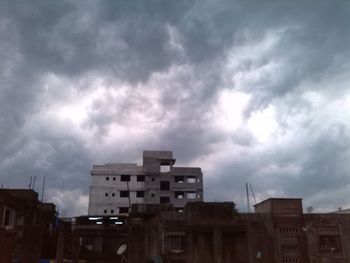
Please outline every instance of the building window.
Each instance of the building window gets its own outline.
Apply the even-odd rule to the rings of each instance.
[[[163,204],[170,203],[170,197],[166,196],[161,196],[160,199],[160,203]]]
[[[160,181],[160,190],[163,191],[169,191],[170,189],[170,182],[168,181]]]
[[[112,209],[110,211],[112,215],[114,212],[114,210]]]
[[[170,172],[171,168],[170,165],[161,165],[160,167],[160,171],[161,173],[165,173]]]
[[[109,177],[106,177],[106,181],[109,181]]]
[[[143,175],[137,175],[137,182],[144,182],[145,180],[145,176]]]
[[[155,180],[155,178],[153,176],[151,180],[154,182]]]
[[[319,252],[322,253],[335,253],[340,252],[341,248],[340,236],[338,235],[321,235],[323,236],[319,236]]]
[[[113,181],[117,180],[116,179],[116,177],[113,177]]]
[[[123,174],[122,176],[121,174],[120,181],[130,181],[130,175],[127,175]]]
[[[192,176],[188,176],[187,179],[187,183],[196,183],[196,177]]]
[[[105,193],[105,197],[108,197],[108,193]]]
[[[16,223],[19,227],[20,226],[24,225],[25,217],[23,214],[17,214],[16,217]]]
[[[175,182],[178,183],[184,183],[184,176],[175,176]]]
[[[144,191],[137,191],[136,193],[136,197],[139,198],[143,198],[144,196]]]
[[[289,262],[293,263],[296,262],[300,262],[298,252],[297,245],[289,244],[285,244],[287,245],[281,245],[282,261],[283,262]]]
[[[115,197],[115,193],[112,193],[112,197]]]
[[[298,231],[298,228],[292,227],[280,227],[279,230],[281,236],[293,236],[297,235]]]
[[[104,214],[107,214],[107,209],[105,209],[104,212]]]
[[[4,226],[13,226],[14,224],[14,211],[11,210],[7,208],[5,208],[4,215],[3,227]]]
[[[175,208],[176,211],[180,213],[183,213],[184,212],[184,208]]]
[[[129,208],[127,207],[119,207],[119,212],[120,214],[124,214],[129,212]]]
[[[154,197],[155,196],[153,192],[151,195],[151,197]]]
[[[190,199],[196,199],[196,193],[194,192],[187,192],[187,198]]]
[[[180,253],[185,251],[185,236],[169,236],[167,237],[167,241],[166,243],[168,251],[175,253]]]
[[[184,197],[184,192],[182,191],[175,191],[175,198],[178,199],[183,199]]]
[[[129,191],[120,191],[120,197],[129,197]]]

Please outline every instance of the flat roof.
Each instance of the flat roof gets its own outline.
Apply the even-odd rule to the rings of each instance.
[[[254,205],[255,206],[257,206],[261,204],[269,201],[278,200],[302,200],[302,198],[270,198],[266,199]]]

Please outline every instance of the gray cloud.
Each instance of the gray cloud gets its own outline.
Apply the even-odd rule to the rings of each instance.
[[[62,1],[52,2],[37,0],[33,1],[1,1],[0,6],[0,100],[1,184],[12,187],[24,187],[31,176],[48,177],[48,199],[56,202],[61,209],[69,209],[69,214],[76,215],[85,212],[89,181],[89,169],[94,162],[139,162],[142,149],[173,149],[179,164],[202,166],[206,176],[206,200],[232,199],[244,205],[244,183],[249,180],[254,186],[258,199],[276,195],[305,197],[305,203],[325,210],[350,205],[344,201],[348,185],[349,127],[347,123],[349,99],[349,54],[350,36],[348,29],[350,8],[348,3],[323,1],[312,3],[297,2],[268,4],[257,1],[135,1]],[[248,101],[243,103],[237,93],[247,95]]]

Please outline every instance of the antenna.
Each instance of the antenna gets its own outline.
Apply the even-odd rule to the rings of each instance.
[[[44,199],[45,183],[45,175],[43,178],[42,192],[42,196],[41,201],[42,203]]]
[[[32,180],[32,176],[30,176],[30,179],[29,183],[28,188],[31,189]]]
[[[256,204],[256,200],[255,196],[252,185],[250,183],[250,187],[251,191],[254,201],[254,206]]]
[[[250,208],[249,195],[248,184],[246,181],[246,188],[247,202],[247,212],[250,213]]]
[[[32,186],[32,190],[34,190],[36,180],[36,176],[34,176],[33,185]]]

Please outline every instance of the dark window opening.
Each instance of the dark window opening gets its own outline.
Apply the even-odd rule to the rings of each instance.
[[[116,196],[115,195],[115,193],[112,193],[112,197]]]
[[[23,214],[17,214],[16,217],[16,224],[19,225],[24,225],[25,217]]]
[[[105,208],[104,213],[105,214],[107,214],[107,210]]]
[[[121,175],[120,181],[130,181],[130,175]]]
[[[170,197],[166,196],[161,196],[160,199],[160,203],[163,204],[170,203]]]
[[[122,214],[128,213],[129,212],[129,208],[127,207],[120,207],[119,209],[119,213]]]
[[[155,178],[150,179],[154,182],[155,180]]]
[[[167,236],[166,244],[167,248],[170,252],[174,252],[177,253],[185,251],[185,245],[186,243],[185,236],[169,236],[168,238]]]
[[[175,182],[178,183],[184,183],[184,176],[175,176]]]
[[[113,181],[117,180],[115,179],[117,178],[113,177]]]
[[[320,253],[333,253],[340,252],[341,248],[340,236],[336,235],[325,235],[323,236],[319,236],[319,249]]]
[[[109,177],[106,177],[106,181],[109,181]]]
[[[105,193],[105,196],[108,197],[108,193]]]
[[[120,191],[120,197],[129,197],[129,191]]]
[[[156,196],[152,193],[151,196],[152,197]]]
[[[115,213],[114,212],[113,208],[111,211],[111,214]]]
[[[141,175],[137,175],[137,182],[144,182],[145,180],[145,176]]]
[[[141,198],[145,197],[144,196],[144,191],[137,191],[136,193],[136,197]]]
[[[183,199],[184,197],[184,192],[182,191],[176,191],[175,194],[175,198],[178,199]]]
[[[12,225],[12,215],[11,210],[7,209],[5,209],[4,222],[4,226],[7,226]]]
[[[170,190],[170,182],[168,181],[160,181],[160,190],[162,191],[166,191]]]

